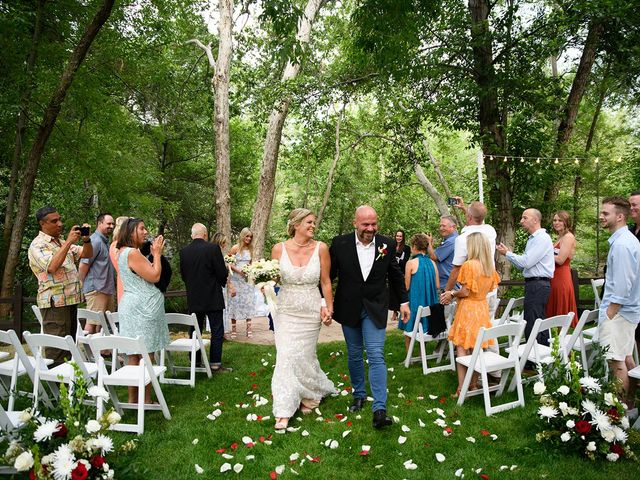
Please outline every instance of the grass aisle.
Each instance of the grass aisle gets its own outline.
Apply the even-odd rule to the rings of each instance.
[[[270,384],[275,355],[275,347],[230,343],[224,344],[224,359],[235,369],[232,373],[215,375],[210,381],[199,375],[195,390],[185,386],[163,386],[173,419],[166,422],[159,412],[147,413],[145,434],[140,437],[138,448],[120,460],[134,468],[125,478],[170,479],[235,477],[269,479],[278,466],[284,466],[283,478],[320,479],[347,478],[351,480],[376,478],[395,479],[454,479],[457,469],[463,469],[464,478],[517,479],[640,479],[640,464],[627,461],[594,463],[578,456],[567,456],[535,442],[536,406],[530,386],[526,388],[526,408],[501,413],[489,418],[485,416],[482,397],[473,397],[461,409],[449,395],[455,391],[456,381],[454,372],[444,372],[423,376],[419,364],[406,369],[400,363],[404,356],[403,339],[397,331],[387,336],[386,350],[389,384],[388,413],[400,420],[392,426],[378,432],[371,427],[371,402],[359,416],[346,412],[352,396],[344,395],[327,398],[320,407],[321,416],[315,413],[290,420],[290,425],[299,430],[282,434],[274,434]],[[318,345],[318,353],[321,365],[336,385],[343,389],[348,386],[346,350],[343,342]],[[450,433],[447,437],[435,422],[440,416],[434,409],[442,409]],[[239,475],[232,470],[223,474],[219,471],[224,463],[243,465]],[[256,407],[251,391],[267,399],[268,404]],[[267,420],[247,421],[248,414],[271,418]],[[206,417],[218,408],[222,413],[213,421]],[[324,446],[328,439],[338,441],[337,449]],[[406,469],[404,463],[410,460],[418,467],[414,470]],[[368,455],[360,455],[363,444],[371,447]],[[630,436],[638,446],[639,432],[634,430]],[[255,442],[253,446],[243,445],[245,435]],[[205,471],[201,476],[196,473],[196,463]],[[437,452],[445,456],[444,462],[436,461]],[[116,434],[119,438],[130,439],[132,435]],[[398,441],[401,436],[407,438],[403,444]]]

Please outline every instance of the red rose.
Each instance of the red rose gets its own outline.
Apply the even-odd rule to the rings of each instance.
[[[35,480],[37,479],[34,468],[29,471],[29,480]]]
[[[90,460],[91,465],[95,468],[101,468],[105,462],[105,458],[103,456],[99,455],[94,455]]]
[[[79,462],[76,467],[71,473],[71,479],[74,480],[86,480],[88,476],[88,471],[84,464],[84,463]]]
[[[576,422],[575,429],[577,433],[583,435],[588,434],[591,430],[592,426],[589,422],[582,420],[580,420]]]
[[[623,456],[624,454],[624,450],[620,445],[616,444],[611,444],[610,449],[611,452],[620,455],[618,456]]]
[[[53,437],[56,438],[63,438],[67,436],[68,430],[64,423],[60,423],[59,425],[58,423],[58,429],[57,431],[53,433]]]
[[[619,419],[619,415],[618,411],[616,407],[611,407],[607,412],[607,413],[612,419],[617,420]]]

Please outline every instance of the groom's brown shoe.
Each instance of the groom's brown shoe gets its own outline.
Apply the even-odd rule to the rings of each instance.
[[[348,410],[349,412],[353,413],[362,410],[363,407],[365,402],[365,398],[355,397],[351,405]]]
[[[373,428],[379,429],[393,424],[392,419],[387,416],[387,410],[381,409],[373,412]]]

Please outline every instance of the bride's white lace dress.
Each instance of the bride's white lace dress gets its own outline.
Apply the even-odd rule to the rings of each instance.
[[[276,365],[272,379],[273,411],[274,416],[288,418],[292,417],[302,402],[311,407],[317,405],[323,397],[335,393],[335,387],[322,370],[317,358],[316,349],[321,323],[320,311],[321,305],[321,297],[318,287],[320,275],[319,242],[317,242],[311,258],[306,266],[298,267],[292,265],[283,242],[280,263],[282,287],[278,293],[277,302],[278,312],[274,319],[276,351]]]

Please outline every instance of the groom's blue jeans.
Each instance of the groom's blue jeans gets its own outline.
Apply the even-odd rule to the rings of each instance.
[[[343,332],[346,342],[348,354],[348,365],[354,398],[367,398],[365,383],[365,372],[363,352],[366,351],[369,367],[369,383],[374,400],[372,409],[374,412],[381,409],[386,409],[387,391],[387,371],[384,356],[385,328],[379,329],[371,319],[364,307],[361,314],[361,324],[355,327],[342,326]]]

